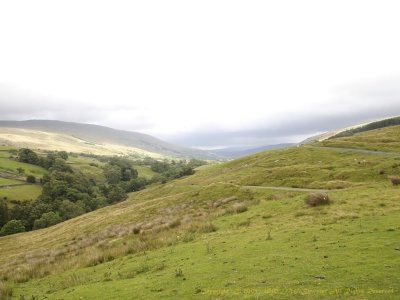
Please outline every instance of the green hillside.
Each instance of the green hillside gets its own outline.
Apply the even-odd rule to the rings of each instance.
[[[0,279],[0,293],[11,294],[14,299],[36,297],[40,299],[297,299],[398,299],[400,295],[400,214],[399,187],[392,185],[387,176],[399,175],[400,156],[372,155],[332,149],[315,149],[299,147],[262,153],[227,163],[200,168],[194,175],[162,184],[154,184],[141,191],[130,194],[127,200],[75,218],[48,228],[0,238]],[[308,193],[295,190],[278,190],[258,188],[252,186],[290,187],[327,189],[331,204],[311,207],[304,203]],[[354,136],[349,142],[356,143],[358,136]]]
[[[341,132],[330,138],[337,138],[351,136],[358,133],[365,132],[372,130],[389,127],[392,126],[396,126],[400,125],[400,117],[395,117],[393,118],[385,119],[369,123],[365,125],[355,128],[344,131]]]
[[[375,151],[381,151],[400,152],[400,126],[393,126],[391,127],[381,128],[377,129],[354,134],[353,136],[332,138],[319,143],[317,144],[319,145],[331,147],[342,147],[359,149],[363,149]]]
[[[27,184],[26,177],[30,175],[33,176],[39,180],[47,171],[41,167],[17,161],[16,154],[18,149],[11,147],[0,146],[0,200],[4,200],[10,203],[17,201],[35,200],[40,195],[41,191],[40,185]]]

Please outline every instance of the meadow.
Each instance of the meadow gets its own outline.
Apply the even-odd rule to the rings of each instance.
[[[19,201],[34,201],[41,193],[42,189],[40,185],[26,185],[22,186],[16,186],[4,188],[0,188],[0,199],[4,199],[8,202]],[[17,182],[20,183],[22,182]]]
[[[342,147],[349,148],[370,150],[375,151],[379,151],[400,152],[400,142],[399,138],[400,134],[400,126],[394,126],[359,133],[352,135],[354,136],[329,139],[317,144],[330,147]]]
[[[382,156],[326,149],[294,148],[261,153],[227,163],[199,168],[195,175],[148,187],[144,190],[130,194],[127,200],[44,229],[0,238],[0,273],[2,297],[50,299],[295,299],[398,299],[400,295],[400,215],[399,186],[393,186],[387,176],[399,174],[400,155]],[[327,188],[330,204],[312,207],[305,203],[308,193],[296,191],[278,191],[246,187],[263,185],[285,187]]]

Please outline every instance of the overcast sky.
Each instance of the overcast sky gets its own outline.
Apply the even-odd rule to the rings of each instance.
[[[232,0],[170,1],[16,1],[0,1],[0,120],[53,119],[92,123],[151,134],[168,141],[190,146],[209,148],[227,146],[254,146],[297,141],[313,134],[371,119],[400,114],[400,2],[380,0],[372,1],[297,1],[236,1]]]

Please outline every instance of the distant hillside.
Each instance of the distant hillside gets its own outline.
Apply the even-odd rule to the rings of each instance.
[[[283,143],[285,144],[269,145],[263,146],[255,148],[242,148],[236,147],[226,148],[211,150],[210,152],[229,159],[234,159],[244,157],[253,154],[265,151],[272,150],[281,149],[289,147],[294,145],[296,144],[290,143]]]
[[[19,146],[28,146],[33,148],[54,150],[62,148],[69,151],[111,155],[114,154],[135,154],[157,156],[165,156],[181,158],[215,159],[216,155],[197,149],[193,149],[171,144],[158,139],[149,135],[129,131],[119,130],[97,125],[47,120],[30,120],[28,121],[0,121],[0,142],[6,145]]]
[[[346,127],[326,132],[310,137],[300,143],[301,144],[307,144],[315,142],[319,142],[340,137],[351,136],[357,133],[376,129],[385,127],[390,126],[400,125],[400,117],[396,117],[392,118],[377,119]]]
[[[360,127],[354,128],[347,130],[341,132],[329,138],[331,139],[351,136],[357,133],[383,128],[387,127],[400,125],[400,117],[393,117],[395,118],[391,118],[377,121],[364,125]]]
[[[376,151],[396,152],[400,152],[400,125],[396,126],[389,126],[357,133],[351,136],[347,136],[328,139],[318,143],[313,144],[319,146],[331,147],[348,148],[360,149]]]

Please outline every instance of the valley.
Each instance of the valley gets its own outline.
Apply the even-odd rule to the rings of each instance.
[[[193,175],[163,183],[155,183],[140,191],[130,193],[127,200],[88,213],[47,228],[0,238],[2,289],[12,289],[12,295],[34,296],[40,299],[130,299],[134,298],[151,299],[204,299],[294,299],[298,298],[317,299],[347,298],[362,299],[397,299],[400,291],[400,256],[399,231],[400,203],[398,199],[398,186],[391,183],[389,176],[399,176],[400,155],[377,155],[340,149],[330,149],[326,142],[312,144],[318,148],[296,147],[265,152],[221,164],[203,166]],[[381,130],[374,130],[341,140],[340,147],[360,149],[356,145],[368,135],[368,149],[375,149],[383,143]],[[305,200],[312,191],[325,193],[330,200],[329,204],[313,207],[306,204]],[[90,169],[90,159],[72,156],[70,165],[85,169],[100,180],[101,174]],[[384,129],[400,137],[400,126]],[[393,142],[390,149],[396,151],[400,148],[400,142]],[[292,190],[274,190],[261,187],[273,187]]]
[[[400,300],[400,82],[399,1],[261,1],[93,1],[23,1],[0,1],[0,300]]]

